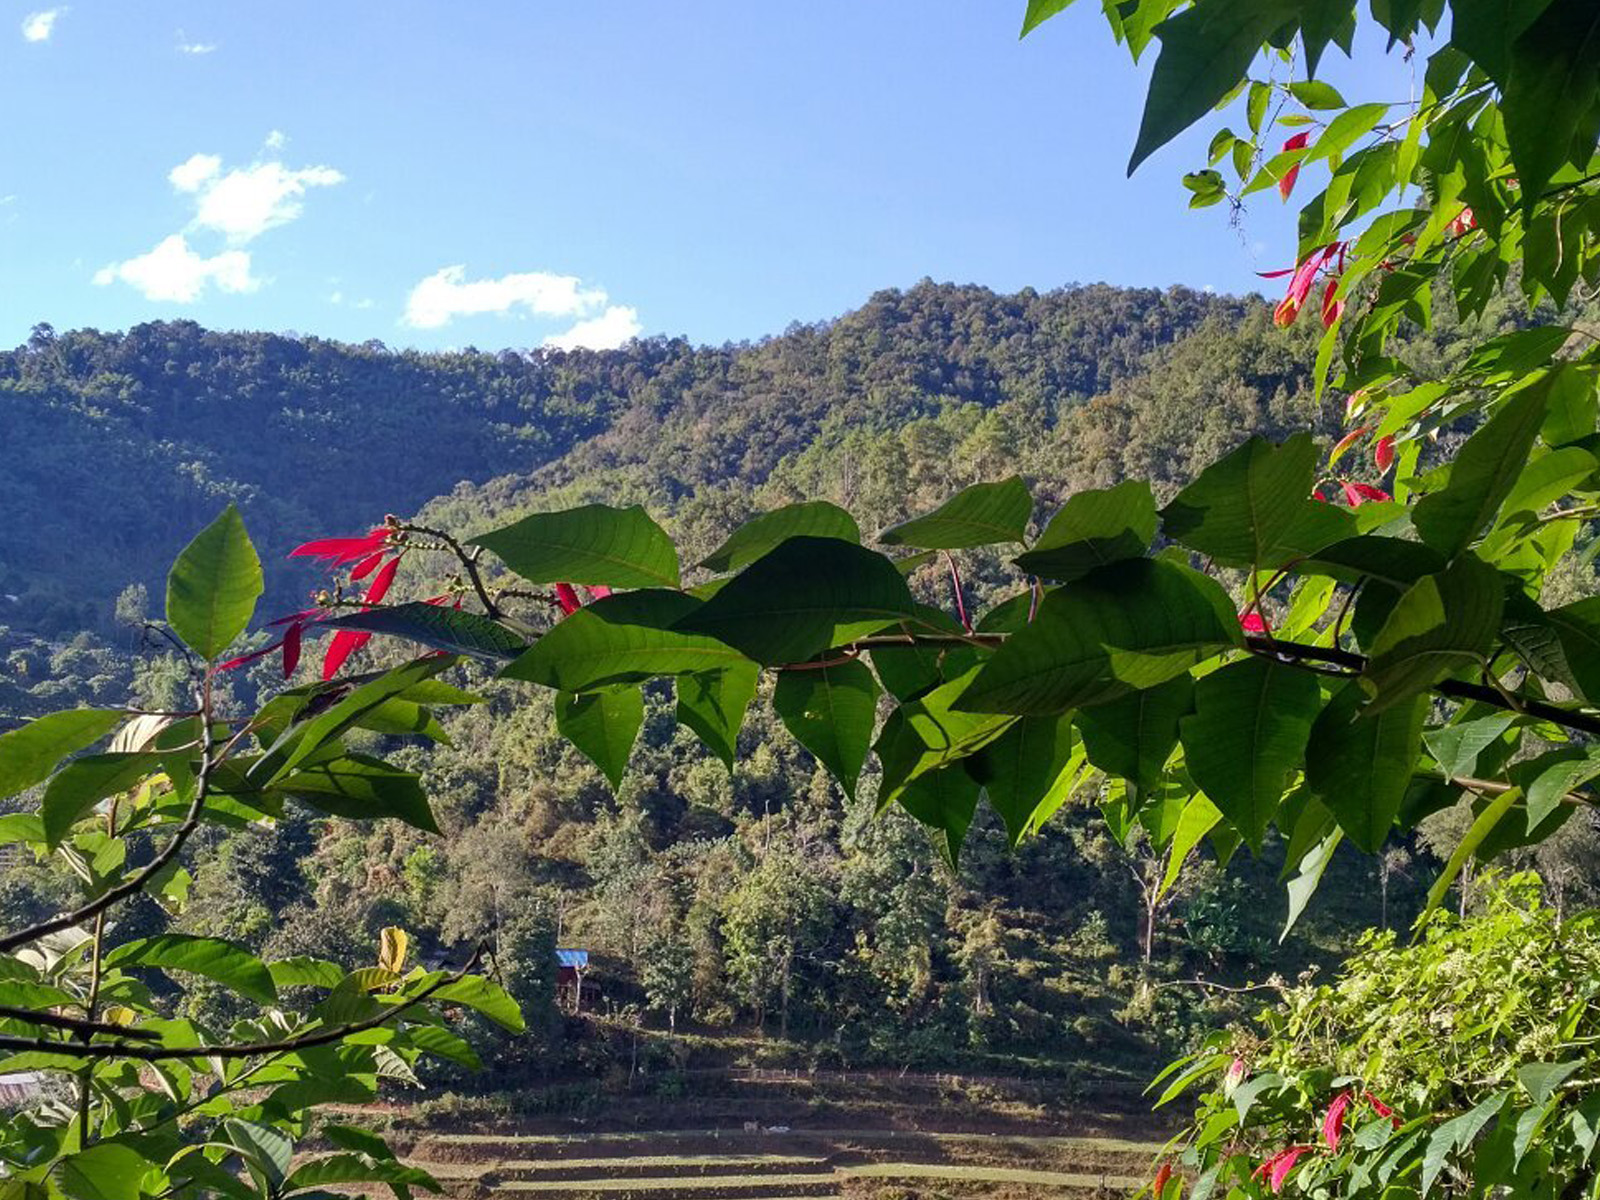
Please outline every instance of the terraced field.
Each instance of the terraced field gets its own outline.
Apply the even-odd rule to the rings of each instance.
[[[502,1134],[436,1133],[421,1135],[411,1148],[408,1160],[431,1171],[459,1200],[536,1195],[543,1200],[594,1196],[610,1200],[868,1200],[881,1195],[903,1200],[922,1195],[1004,1197],[1082,1197],[1131,1193],[1144,1185],[1160,1144],[1099,1137],[1020,1136],[986,1133],[923,1133],[900,1130],[774,1129],[571,1134]]]

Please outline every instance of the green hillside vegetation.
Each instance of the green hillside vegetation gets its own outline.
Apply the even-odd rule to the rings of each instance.
[[[1308,331],[1275,329],[1261,301],[1095,287],[1013,295],[927,283],[875,296],[859,311],[746,347],[703,348],[657,339],[607,353],[422,355],[180,325],[140,327],[122,336],[44,332],[0,361],[0,417],[25,464],[2,483],[8,503],[38,519],[8,523],[0,565],[19,597],[0,658],[0,713],[11,717],[133,693],[152,706],[174,703],[181,663],[131,630],[172,547],[226,496],[242,504],[266,553],[268,594],[286,609],[321,577],[278,556],[298,539],[363,530],[407,499],[433,524],[469,533],[532,511],[591,501],[645,504],[696,558],[749,515],[797,499],[830,499],[853,510],[869,534],[1016,463],[1046,502],[1141,475],[1169,494],[1248,434],[1336,433],[1343,400],[1311,396]],[[1333,960],[1364,927],[1414,912],[1430,871],[1411,867],[1414,844],[1376,861],[1341,855],[1295,940],[1280,948],[1282,846],[1222,873],[1198,851],[1167,893],[1156,895],[1164,864],[1139,833],[1120,847],[1086,797],[1014,853],[991,814],[972,831],[958,875],[941,862],[923,829],[898,808],[876,818],[872,769],[854,802],[782,731],[765,690],[750,711],[731,771],[671,720],[670,690],[650,688],[645,729],[620,795],[555,729],[549,692],[480,678],[493,701],[445,719],[450,744],[397,749],[392,759],[421,772],[445,839],[396,823],[328,822],[298,809],[277,824],[198,836],[184,931],[234,938],[274,959],[297,953],[360,961],[381,927],[400,924],[437,951],[485,938],[539,1036],[504,1041],[487,1075],[434,1078],[475,1089],[575,1076],[626,1086],[643,1052],[654,1088],[735,1062],[950,1067],[996,1075],[1082,1070],[1127,1078],[1250,999],[1223,988]],[[587,946],[595,955],[588,1005],[602,1026],[577,1025],[555,1013],[552,950],[557,944]],[[14,866],[0,875],[0,906],[13,924],[52,910],[66,882],[44,868]],[[992,550],[957,554],[966,602],[980,608],[1019,578]],[[1571,862],[1593,832],[1576,821],[1541,854],[1578,897],[1597,876]],[[952,608],[949,566],[935,559],[912,577],[926,602]],[[225,1018],[235,1002],[202,982],[188,1001],[198,1017]],[[243,700],[277,673],[272,657],[227,679]],[[1448,360],[1455,339],[1447,324],[1411,346],[1420,359]],[[429,569],[406,567],[408,594],[430,594]],[[362,652],[372,664],[401,661],[402,649],[374,644]]]

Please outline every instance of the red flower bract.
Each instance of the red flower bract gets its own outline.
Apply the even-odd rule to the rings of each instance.
[[[1386,436],[1379,439],[1375,445],[1373,454],[1375,463],[1380,471],[1387,472],[1394,463],[1396,455],[1393,436]]]
[[[290,552],[289,557],[310,557],[322,560],[335,567],[367,558],[382,550],[387,544],[391,531],[386,527],[379,527],[360,537],[330,538],[311,541],[296,547]]]
[[[1287,200],[1296,182],[1301,165],[1297,162],[1290,166],[1278,183],[1278,189],[1282,199]],[[1308,130],[1292,136],[1285,141],[1282,148],[1284,152],[1305,148],[1309,143],[1310,134]]]
[[[570,615],[579,609],[581,602],[572,584],[564,582],[554,584],[557,602],[564,615]]]
[[[1239,614],[1240,627],[1247,633],[1265,634],[1269,631],[1264,619],[1259,612],[1251,611]]]
[[[1313,1148],[1306,1145],[1295,1145],[1280,1151],[1265,1160],[1254,1173],[1255,1178],[1265,1176],[1272,1192],[1277,1193],[1281,1191],[1283,1184],[1299,1159]]]
[[[1365,483],[1353,481],[1342,481],[1341,487],[1346,498],[1351,507],[1357,507],[1369,501],[1389,501],[1392,497],[1386,491]]]
[[[1322,1132],[1324,1140],[1330,1149],[1336,1152],[1342,1135],[1346,1114],[1352,1101],[1352,1093],[1345,1091],[1333,1099],[1325,1115],[1322,1126]]]
[[[372,635],[367,632],[351,630],[340,630],[330,643],[322,664],[322,679],[327,680],[332,679],[342,667],[350,655],[367,643]],[[403,552],[394,556],[379,569],[367,589],[364,598],[368,605],[379,603],[388,592],[393,583]],[[366,611],[365,605],[361,611]]]
[[[1172,1168],[1169,1162],[1163,1161],[1158,1168],[1152,1183],[1152,1194],[1155,1200],[1161,1200],[1162,1195],[1172,1175]]]

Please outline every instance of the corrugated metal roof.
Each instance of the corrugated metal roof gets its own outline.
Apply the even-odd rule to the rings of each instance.
[[[556,955],[559,966],[565,968],[587,968],[589,961],[589,952],[585,949],[567,949],[557,948]]]

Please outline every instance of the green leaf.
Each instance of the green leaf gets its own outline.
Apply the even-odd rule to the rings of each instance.
[[[440,833],[419,775],[398,769],[381,760],[362,755],[347,755],[301,769],[277,782],[276,787],[283,792],[323,812],[355,820],[394,818],[430,833]]]
[[[107,753],[83,756],[70,763],[53,777],[45,790],[40,809],[46,841],[52,849],[59,845],[76,822],[106,798],[130,789],[143,777],[160,769],[160,756],[147,753]]]
[[[1043,713],[1106,702],[1137,689],[1152,687],[1182,673],[1216,650],[1242,644],[1238,621],[1229,597],[1215,581],[1173,562],[1137,558],[1105,567],[1047,594],[1033,622],[1008,639],[981,670],[957,706],[972,712]]]
[[[1516,1072],[1518,1080],[1529,1093],[1534,1105],[1542,1105],[1553,1095],[1556,1088],[1584,1066],[1584,1062],[1581,1058],[1558,1063],[1531,1063],[1518,1067]]]
[[[113,949],[104,959],[106,967],[125,968],[136,967],[186,971],[204,976],[261,1003],[274,1003],[278,997],[271,973],[261,960],[242,946],[222,939],[174,933],[168,933],[131,941]]]
[[[422,602],[409,603],[352,613],[319,622],[321,626],[337,629],[348,629],[404,638],[432,648],[493,661],[512,659],[527,649],[527,641],[494,621],[474,613]]]
[[[1390,834],[1416,766],[1429,701],[1419,695],[1376,712],[1363,705],[1364,692],[1354,681],[1337,691],[1314,725],[1306,756],[1306,780],[1309,790],[1332,812],[1341,829],[1364,851],[1377,854]]]
[[[1466,861],[1522,796],[1520,788],[1512,787],[1497,797],[1481,811],[1429,889],[1424,910],[1417,919],[1417,927],[1421,926],[1425,918],[1438,908]]]
[[[331,989],[337,987],[347,974],[342,967],[329,961],[305,956],[295,956],[270,963],[268,969],[276,987],[280,989],[303,986]]]
[[[313,1188],[322,1189],[332,1185],[373,1182],[389,1184],[399,1196],[404,1194],[402,1189],[421,1187],[434,1192],[442,1191],[441,1185],[424,1169],[404,1165],[392,1159],[378,1159],[364,1154],[348,1153],[332,1153],[303,1162],[284,1180],[283,1189],[286,1195]],[[427,1032],[432,1035],[454,1036],[430,1027]],[[468,1047],[471,1062],[464,1064],[470,1066],[477,1060]],[[319,1195],[332,1196],[331,1192],[319,1191]]]
[[[1472,704],[1463,707],[1454,717],[1450,724],[1433,729],[1425,734],[1424,741],[1444,774],[1451,778],[1474,774],[1479,755],[1505,733],[1515,719],[1513,714],[1490,709],[1485,706]]]
[[[804,666],[778,673],[773,696],[774,709],[792,736],[824,765],[839,783],[849,798],[855,799],[857,783],[871,744],[879,688],[870,668],[858,660]]]
[[[141,1185],[143,1178],[160,1165],[148,1160],[131,1146],[119,1142],[103,1141],[61,1159],[53,1169],[52,1176],[62,1193],[71,1200],[124,1200],[146,1194]],[[20,1198],[35,1194],[25,1190],[14,1193]],[[41,1190],[36,1194],[41,1197],[47,1194]]]
[[[396,1157],[393,1150],[381,1136],[359,1127],[324,1122],[320,1130],[329,1140],[339,1147],[375,1158],[392,1159]]]
[[[990,802],[1005,823],[1012,846],[1018,845],[1030,828],[1036,828],[1035,819],[1041,807],[1054,801],[1059,806],[1058,789],[1069,785],[1077,773],[1073,766],[1076,743],[1070,715],[1054,716],[1029,716],[1015,722],[999,737],[966,760],[967,772],[981,785]]]
[[[759,669],[754,663],[744,662],[721,670],[680,675],[676,681],[677,704],[676,711],[677,720],[695,732],[705,746],[715,754],[731,773],[737,751],[737,737],[758,682]]]
[[[1309,109],[1320,111],[1342,109],[1346,107],[1346,101],[1335,88],[1325,82],[1318,80],[1291,81],[1289,89],[1294,98]]]
[[[909,782],[897,795],[898,802],[923,825],[943,833],[941,852],[953,869],[958,865],[960,851],[976,810],[980,786],[958,762],[923,774]]]
[[[1545,612],[1539,622],[1553,631],[1559,651],[1559,668],[1584,698],[1592,702],[1600,702],[1600,597],[1591,597]],[[1538,664],[1541,675],[1552,676],[1551,663]]]
[[[285,776],[300,763],[356,725],[365,715],[419,683],[429,679],[455,664],[454,657],[430,654],[393,669],[356,688],[332,705],[288,727],[250,770],[249,777],[265,786]]]
[[[1472,1109],[1439,1125],[1432,1134],[1422,1160],[1421,1177],[1422,1194],[1426,1196],[1442,1171],[1451,1153],[1470,1146],[1487,1123],[1501,1112],[1509,1097],[1509,1093],[1498,1092],[1482,1101]]]
[[[1146,481],[1129,480],[1108,489],[1081,492],[1071,496],[1047,525],[1032,549],[1015,558],[1016,566],[1028,573],[1065,582],[1079,577],[1093,569],[1116,561],[1144,556],[1158,528],[1155,500]]]
[[[1079,713],[1076,721],[1088,762],[1108,775],[1126,780],[1141,795],[1153,790],[1179,738],[1179,721],[1194,709],[1194,682],[1185,673],[1152,688],[1143,689]]]
[[[471,975],[449,984],[432,993],[431,999],[440,1003],[465,1005],[513,1033],[523,1032],[526,1027],[519,1006],[503,989],[490,980],[481,976]],[[429,977],[423,977],[407,988],[414,995],[428,985]]]
[[[1183,718],[1180,730],[1190,777],[1256,852],[1280,805],[1291,775],[1299,768],[1322,699],[1316,675],[1271,659],[1253,656],[1206,674],[1194,686],[1194,714]]]
[[[1451,463],[1447,486],[1424,496],[1412,508],[1412,522],[1423,541],[1448,557],[1456,557],[1488,526],[1522,474],[1545,414],[1554,377],[1548,372],[1510,394],[1497,411],[1463,445]]]
[[[976,714],[953,709],[952,705],[970,685],[974,671],[970,671],[913,702],[904,703],[889,714],[874,746],[883,768],[877,797],[880,810],[894,799],[898,789],[909,780],[945,764],[969,756],[1000,736],[1011,723],[1011,718],[989,714]]]
[[[1315,892],[1344,835],[1342,830],[1336,829],[1302,856],[1298,863],[1294,877],[1287,885],[1289,903],[1285,924],[1280,935],[1280,942],[1287,936],[1299,919]]]
[[[915,605],[904,579],[886,557],[840,539],[799,537],[789,539],[745,569],[704,604],[675,623],[676,630],[716,638],[765,666],[801,663],[830,648],[915,615]]]
[[[620,788],[644,714],[643,693],[638,686],[619,685],[581,694],[559,692],[555,701],[555,713],[558,732],[573,743],[605,776],[614,791]]]
[[[1020,36],[1025,37],[1034,29],[1045,21],[1065,10],[1074,0],[1028,0],[1028,3]]]
[[[964,489],[931,513],[894,526],[879,535],[879,542],[888,545],[905,545],[923,549],[949,550],[1001,543],[1019,543],[1024,540],[1033,505],[1032,497],[1021,478],[1014,476],[999,482],[974,484]]]
[[[1568,792],[1600,776],[1600,754],[1590,747],[1569,746],[1520,764],[1511,777],[1525,790],[1529,833],[1536,831],[1562,803]]]
[[[1357,533],[1350,511],[1310,499],[1320,452],[1309,434],[1301,433],[1277,447],[1257,435],[1204,470],[1161,511],[1163,530],[1174,540],[1226,564],[1262,568],[1281,566],[1290,559],[1304,557]]]
[[[704,602],[683,593],[661,589],[649,589],[603,598],[564,618],[540,637],[533,647],[502,671],[502,676],[576,693],[622,683],[641,683],[654,677],[735,667],[748,661],[742,654],[712,637],[684,632],[674,626],[703,609]]]
[[[534,583],[564,582],[615,587],[679,587],[680,580],[676,548],[665,532],[638,506],[622,508],[593,504],[558,512],[533,514],[505,527],[470,539],[495,553],[513,572]]]
[[[231,503],[212,524],[195,537],[180,555],[169,573],[166,604],[168,623],[185,644],[206,660],[215,660],[247,627],[264,588],[261,564],[238,511]]]
[[[281,1194],[282,1184],[288,1173],[293,1153],[293,1143],[287,1134],[273,1127],[236,1118],[230,1118],[223,1122],[223,1129],[229,1141],[242,1151],[258,1183],[268,1185],[261,1190],[274,1196]]]
[[[1171,837],[1167,864],[1157,893],[1158,897],[1168,891],[1177,880],[1189,855],[1201,841],[1222,819],[1222,812],[1202,793],[1195,793],[1183,806],[1180,817]]]
[[[1361,681],[1379,709],[1414,696],[1462,669],[1485,664],[1494,645],[1504,607],[1504,584],[1497,571],[1474,555],[1464,553],[1443,572],[1423,578],[1404,592],[1374,637]]]
[[[56,712],[32,720],[16,729],[0,735],[0,799],[16,794],[46,779],[61,760],[101,739],[125,719],[120,710],[80,708]]]
[[[1252,61],[1270,35],[1294,15],[1293,6],[1285,0],[1202,0],[1163,22],[1154,29],[1162,47],[1152,75],[1137,142],[1128,166],[1130,175],[1149,155],[1213,109],[1246,76]]]
[[[1431,548],[1418,542],[1372,534],[1362,534],[1326,546],[1295,569],[1303,572],[1325,575],[1346,583],[1356,583],[1369,577],[1401,589],[1411,586],[1423,577],[1443,570],[1447,564],[1445,557]]]
[[[0,846],[21,842],[45,842],[45,836],[43,823],[36,813],[6,813],[0,815]]]
[[[1519,182],[1524,209],[1531,213],[1555,175],[1576,156],[1580,166],[1586,165],[1595,151],[1593,113],[1600,96],[1600,13],[1591,0],[1554,0],[1512,43],[1500,104],[1506,140]]]
[[[701,567],[720,572],[738,570],[761,557],[791,537],[802,536],[834,538],[859,544],[861,537],[859,528],[853,516],[838,506],[826,501],[811,501],[791,504],[751,519],[741,526],[712,554],[700,563]]]

